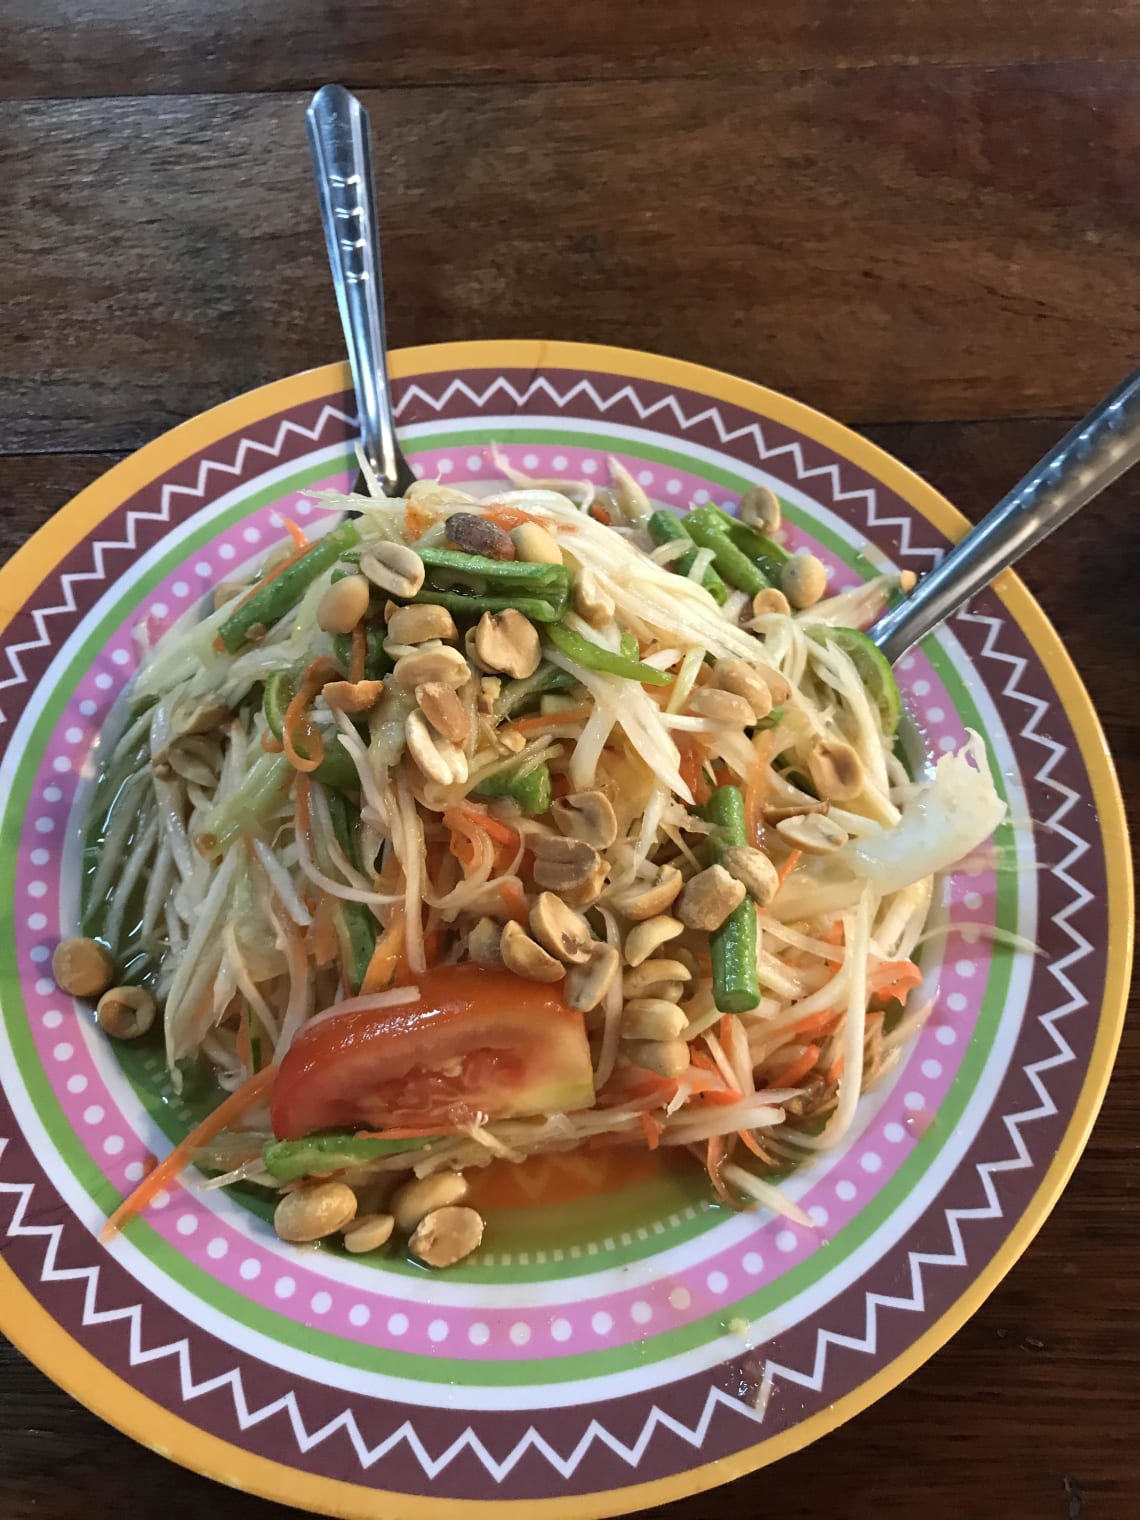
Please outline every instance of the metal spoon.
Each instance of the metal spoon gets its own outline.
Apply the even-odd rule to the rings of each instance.
[[[363,452],[387,496],[402,496],[416,479],[401,450],[395,434],[387,366],[382,283],[370,146],[369,118],[360,101],[342,86],[328,84],[316,92],[305,116],[320,204],[320,212],[357,400]]]
[[[1139,369],[1117,387],[1040,460],[1004,498],[941,561],[903,602],[880,618],[869,631],[869,636],[892,665],[913,645],[957,611],[1005,569],[1047,537],[1140,459],[1140,373]]]

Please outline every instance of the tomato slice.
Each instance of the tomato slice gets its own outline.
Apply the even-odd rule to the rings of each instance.
[[[272,1126],[278,1139],[295,1139],[323,1129],[441,1128],[474,1122],[481,1116],[496,1120],[588,1108],[594,1100],[591,1058],[582,1015],[565,1004],[557,985],[532,983],[507,972],[467,964],[433,969],[416,979],[421,994],[416,1001],[374,1011],[349,1012],[318,1023],[298,1035],[282,1062],[272,1097]]]

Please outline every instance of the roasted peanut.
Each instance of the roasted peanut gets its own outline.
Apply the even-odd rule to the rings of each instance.
[[[581,964],[588,960],[594,939],[586,921],[552,892],[547,891],[540,894],[529,916],[530,927],[535,939],[558,960],[568,964]]]
[[[442,785],[460,784],[468,780],[469,768],[466,752],[452,741],[432,732],[419,709],[409,713],[405,721],[405,737],[408,751],[426,777]]]
[[[468,1207],[448,1206],[429,1213],[417,1226],[409,1242],[410,1252],[427,1265],[439,1269],[450,1267],[476,1250],[481,1242],[485,1223],[477,1211]]]
[[[675,917],[660,915],[636,924],[629,932],[625,940],[624,951],[625,962],[632,967],[640,966],[665,943],[683,933],[685,926]]]
[[[97,1007],[97,1019],[101,1028],[112,1038],[125,1041],[139,1038],[153,1026],[157,1011],[154,997],[144,987],[127,987],[111,988],[100,997]]]
[[[685,884],[677,903],[677,916],[689,927],[711,933],[720,927],[746,896],[744,884],[736,880],[720,865],[712,865],[692,878]]]
[[[357,1216],[343,1232],[343,1243],[346,1250],[353,1254],[361,1254],[378,1250],[387,1243],[393,1232],[395,1222],[391,1214],[368,1214]]]
[[[430,682],[416,687],[415,692],[417,702],[428,721],[438,734],[458,745],[465,745],[470,735],[470,716],[454,687],[444,682]]]
[[[791,610],[788,600],[782,592],[774,588],[766,588],[756,593],[753,598],[751,609],[754,618],[772,614],[789,615]]]
[[[302,1187],[281,1197],[274,1212],[274,1228],[279,1238],[292,1243],[308,1243],[341,1231],[355,1216],[357,1207],[356,1195],[342,1182],[330,1181]]]
[[[429,1213],[440,1208],[461,1203],[468,1193],[468,1184],[461,1173],[442,1171],[421,1179],[412,1179],[400,1186],[393,1195],[390,1207],[396,1225],[403,1233],[410,1233]]]
[[[682,889],[683,881],[679,870],[670,864],[660,867],[652,882],[638,881],[614,894],[612,901],[613,906],[626,917],[635,921],[647,920],[663,913],[670,907]]]
[[[779,499],[772,490],[762,485],[748,489],[741,498],[739,508],[739,519],[769,537],[780,529],[782,522],[782,511]]]
[[[535,673],[541,660],[541,645],[536,628],[524,615],[513,608],[500,612],[484,612],[474,632],[474,648],[481,667],[490,671],[501,672],[516,679],[523,679]]]
[[[458,636],[453,616],[447,608],[424,603],[395,608],[387,620],[387,637],[397,644],[416,645],[433,640],[447,641]]]
[[[558,829],[565,836],[585,842],[598,850],[607,850],[616,840],[618,826],[613,806],[603,792],[594,790],[567,795],[552,802],[551,814]]]
[[[816,855],[825,855],[833,853],[844,846],[849,841],[846,831],[823,813],[802,814],[785,819],[776,824],[777,831],[786,842],[805,853]]]
[[[680,1038],[688,1025],[688,1019],[680,1007],[671,1001],[653,997],[638,997],[626,1002],[622,1010],[621,1035],[626,1040],[669,1041]]]
[[[603,862],[597,850],[583,841],[552,835],[533,834],[528,839],[528,843],[535,856],[534,881],[541,888],[562,893],[567,888],[583,885],[591,879]]]
[[[113,963],[107,950],[97,940],[76,936],[63,939],[56,947],[52,956],[52,972],[57,985],[65,992],[74,997],[97,997],[110,986],[114,975]]]
[[[810,778],[820,798],[837,802],[852,800],[862,792],[865,782],[864,766],[856,750],[849,744],[839,741],[824,741],[816,744],[807,756],[807,766]]]
[[[524,562],[562,564],[562,556],[554,537],[538,523],[526,522],[512,529],[510,536],[515,548],[517,560]]]
[[[351,574],[332,583],[321,597],[316,609],[316,619],[319,629],[335,634],[348,634],[368,610],[370,595],[370,583],[363,574]]]
[[[652,958],[644,961],[638,966],[626,970],[623,975],[623,996],[628,999],[650,996],[660,997],[665,994],[651,990],[665,983],[683,984],[692,978],[688,968],[678,961],[670,958]]]
[[[587,569],[580,569],[574,575],[572,587],[572,603],[575,612],[594,628],[603,628],[611,622],[615,613],[615,605],[612,597],[602,586],[594,572]]]
[[[721,688],[738,696],[747,702],[755,719],[760,721],[772,712],[772,696],[767,684],[760,672],[745,660],[734,658],[721,658],[716,661],[713,674]]]
[[[329,707],[353,715],[369,712],[381,698],[385,683],[381,680],[362,680],[358,682],[338,681],[327,682],[322,689],[321,695]]]
[[[569,1006],[583,1012],[590,1012],[602,1002],[613,983],[619,968],[619,958],[615,948],[599,941],[594,941],[586,962],[571,967],[567,973],[564,988],[564,997]]]
[[[391,676],[400,685],[410,690],[436,682],[457,688],[465,684],[470,677],[470,669],[462,654],[451,646],[441,645],[419,650],[398,658]]]
[[[678,1038],[666,1040],[622,1040],[623,1053],[630,1063],[667,1078],[679,1077],[689,1066],[691,1053],[688,1043],[683,1039]]]
[[[526,979],[541,982],[554,982],[562,979],[565,974],[565,966],[525,932],[517,922],[510,920],[503,927],[500,942],[500,951],[503,962],[509,970]]]
[[[743,884],[747,892],[760,907],[766,906],[776,894],[779,884],[778,871],[772,862],[762,851],[744,846],[732,846],[723,851],[721,863],[726,871],[736,880]]]
[[[373,584],[395,596],[410,598],[421,590],[425,576],[424,564],[417,553],[407,546],[389,542],[379,542],[361,556],[359,566],[361,573]]]
[[[689,708],[694,713],[721,722],[748,727],[756,721],[752,706],[746,698],[731,692],[713,687],[697,687],[689,697]]]

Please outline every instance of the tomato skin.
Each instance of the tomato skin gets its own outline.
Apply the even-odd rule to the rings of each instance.
[[[467,964],[433,969],[415,979],[421,993],[417,1001],[372,1011],[346,1012],[300,1032],[284,1058],[272,1093],[272,1127],[278,1139],[296,1139],[323,1129],[437,1128],[474,1122],[481,1115],[495,1120],[589,1107],[594,1099],[591,1059],[582,1015],[566,1005],[557,986],[530,982],[508,972]]]

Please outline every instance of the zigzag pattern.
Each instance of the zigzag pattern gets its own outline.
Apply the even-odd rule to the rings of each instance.
[[[0,1194],[9,1194],[17,1200],[6,1233],[11,1238],[40,1238],[46,1243],[40,1277],[44,1283],[78,1282],[84,1284],[83,1327],[123,1323],[128,1329],[130,1365],[139,1366],[173,1357],[179,1369],[181,1398],[185,1404],[221,1389],[229,1390],[239,1426],[244,1432],[282,1413],[287,1417],[299,1451],[304,1454],[342,1430],[351,1444],[362,1469],[367,1470],[402,1443],[407,1443],[428,1478],[435,1478],[465,1450],[470,1450],[497,1482],[502,1482],[530,1449],[543,1456],[564,1479],[572,1475],[595,1443],[601,1443],[633,1469],[639,1465],[657,1429],[668,1431],[699,1451],[718,1407],[729,1408],[758,1424],[761,1418],[749,1406],[715,1388],[710,1389],[701,1414],[693,1427],[654,1406],[635,1442],[624,1443],[594,1419],[569,1453],[564,1457],[532,1426],[501,1460],[496,1458],[469,1428],[435,1457],[429,1452],[409,1419],[376,1444],[370,1446],[350,1408],[311,1432],[307,1427],[293,1391],[258,1408],[250,1405],[239,1369],[198,1381],[193,1374],[188,1339],[147,1347],[143,1343],[141,1305],[105,1310],[96,1307],[100,1266],[63,1269],[55,1265],[64,1226],[27,1224],[34,1185],[0,1182]],[[9,1142],[0,1139],[0,1160]]]
[[[417,400],[439,414],[456,395],[467,399],[475,409],[482,410],[498,392],[520,409],[530,400],[545,396],[558,408],[564,408],[573,400],[584,395],[603,416],[624,401],[629,403],[644,423],[667,412],[682,431],[690,431],[705,422],[711,422],[722,444],[727,445],[745,437],[752,439],[758,462],[768,463],[785,454],[792,458],[798,480],[804,482],[823,477],[830,483],[833,502],[864,502],[868,528],[898,529],[900,556],[926,558],[936,565],[944,552],[938,548],[918,548],[912,541],[912,523],[909,517],[883,517],[878,512],[875,489],[843,490],[839,467],[835,463],[808,468],[798,441],[769,448],[758,422],[730,431],[715,406],[688,416],[673,394],[647,405],[628,383],[606,399],[590,380],[582,378],[567,391],[560,394],[543,375],[535,377],[522,392],[503,376],[498,376],[480,393],[460,379],[453,380],[438,397],[433,397],[415,383],[405,391],[395,409],[398,418]]]
[[[964,612],[962,618],[988,628],[982,656],[1009,666],[1003,694],[1031,709],[1022,733],[1048,753],[1036,777],[1061,799],[1047,823],[1072,847],[1054,874],[1072,891],[1072,901],[1052,918],[1072,942],[1072,950],[1049,968],[1067,997],[1040,1020],[1055,1044],[1055,1053],[1025,1068],[1038,1105],[1004,1119],[1012,1153],[975,1167],[987,1201],[981,1208],[944,1210],[949,1240],[946,1252],[909,1253],[909,1293],[896,1295],[866,1294],[864,1331],[856,1336],[819,1329],[810,1367],[798,1368],[767,1360],[755,1409],[710,1386],[700,1418],[690,1427],[654,1405],[634,1442],[622,1442],[594,1418],[570,1452],[563,1456],[532,1426],[504,1457],[496,1458],[470,1428],[438,1454],[431,1455],[408,1419],[376,1445],[369,1445],[349,1408],[316,1430],[308,1430],[293,1392],[258,1408],[250,1407],[238,1368],[202,1381],[195,1381],[187,1339],[144,1347],[140,1305],[102,1311],[97,1305],[100,1265],[62,1270],[55,1264],[63,1227],[27,1224],[33,1185],[0,1183],[0,1192],[14,1195],[17,1204],[6,1232],[12,1237],[39,1238],[45,1242],[42,1281],[84,1283],[83,1325],[127,1324],[132,1366],[173,1357],[178,1365],[182,1398],[187,1402],[228,1387],[240,1429],[246,1430],[284,1413],[301,1454],[343,1431],[365,1471],[402,1443],[408,1446],[428,1479],[434,1479],[466,1449],[473,1453],[496,1483],[502,1483],[529,1450],[541,1455],[563,1479],[572,1476],[592,1449],[602,1445],[636,1470],[658,1430],[668,1431],[699,1451],[719,1409],[727,1409],[761,1425],[772,1389],[780,1380],[822,1393],[831,1346],[869,1355],[876,1353],[880,1318],[885,1311],[919,1313],[926,1307],[925,1271],[968,1266],[964,1225],[1003,1216],[995,1178],[1033,1165],[1022,1131],[1026,1125],[1058,1113],[1043,1079],[1049,1071],[1076,1058],[1057,1026],[1061,1019],[1088,1005],[1067,972],[1093,948],[1070,920],[1092,897],[1069,873],[1090,846],[1063,823],[1080,796],[1052,775],[1065,747],[1038,730],[1048,704],[1019,688],[1027,662],[997,649],[1002,620]],[[761,462],[789,452],[800,480],[826,477],[834,500],[862,503],[868,528],[898,528],[901,555],[937,558],[940,552],[914,547],[908,520],[879,517],[874,490],[843,491],[838,465],[806,468],[798,443],[768,450],[758,423],[730,433],[714,407],[688,418],[672,396],[645,407],[629,385],[606,400],[584,379],[560,396],[542,376],[521,392],[500,376],[479,395],[459,379],[435,399],[414,384],[404,394],[397,411],[402,412],[417,399],[439,412],[456,393],[481,408],[500,390],[517,404],[545,393],[558,408],[585,393],[602,414],[627,399],[643,419],[669,412],[683,431],[710,420],[724,443],[751,435]],[[168,520],[170,492],[203,497],[211,469],[238,476],[247,446],[244,440],[232,464],[203,463],[195,487],[164,487],[161,514],[128,514],[126,541],[94,545],[96,570],[62,578],[65,603],[34,616],[40,640],[8,651],[15,676],[0,683],[9,687],[26,679],[18,655],[47,642],[46,619],[76,609],[70,582],[104,577],[103,551],[134,546],[134,519],[149,516]],[[327,407],[312,432],[283,423],[274,446],[248,446],[275,457],[290,428],[316,439],[330,416],[352,423],[344,414]]]
[[[29,679],[20,656],[51,645],[51,637],[47,625],[49,619],[76,613],[77,607],[73,588],[84,581],[101,582],[108,579],[105,557],[108,553],[120,551],[134,552],[137,548],[136,527],[141,522],[169,522],[171,504],[175,496],[186,496],[205,501],[211,474],[217,474],[238,479],[243,475],[249,455],[260,454],[269,459],[277,459],[287,438],[295,435],[317,443],[327,423],[335,419],[355,428],[357,419],[332,406],[325,406],[313,427],[305,428],[288,419],[280,423],[273,445],[242,438],[232,461],[210,460],[201,462],[195,486],[164,485],[159,510],[154,512],[128,511],[124,538],[116,540],[96,540],[92,545],[93,569],[65,574],[59,579],[64,599],[55,606],[31,612],[37,633],[36,639],[3,647],[13,673],[0,680],[0,690],[23,684]],[[0,707],[0,725],[8,720]]]

